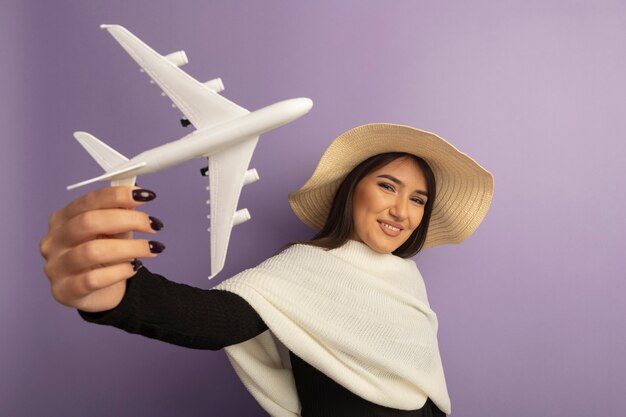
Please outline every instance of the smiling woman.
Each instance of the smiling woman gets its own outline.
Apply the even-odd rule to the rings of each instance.
[[[347,175],[338,188],[324,226],[309,244],[330,249],[338,247],[350,239],[366,242],[370,248],[382,253],[390,253],[402,257],[414,256],[422,247],[425,241],[436,192],[435,178],[431,169],[423,159],[415,155],[401,152],[389,152],[372,156],[360,163]],[[420,212],[420,220],[413,218],[410,224],[402,219],[405,215],[403,207],[397,212],[397,207],[391,208],[391,212],[382,212],[390,206],[410,199],[412,203],[406,214]],[[380,212],[374,215],[376,223],[369,224],[376,232],[366,234],[367,228],[366,214],[374,204],[379,205]],[[377,229],[381,229],[387,236],[396,237],[393,239],[382,239],[380,247],[368,238],[378,236]],[[413,184],[414,194],[399,196],[398,191],[406,192],[410,191]],[[392,174],[397,172],[399,177],[405,179],[406,184]],[[393,228],[403,228],[397,234]],[[426,191],[430,189],[430,197]]]
[[[79,198],[50,217],[50,228],[40,245],[54,297],[63,304],[78,308],[84,319],[194,349],[224,349],[243,383],[264,409],[273,416],[302,416],[433,417],[452,412],[438,346],[436,314],[431,310],[422,278],[414,262],[407,258],[426,247],[463,241],[477,228],[487,212],[493,192],[493,176],[479,165],[436,135],[406,126],[387,124],[370,124],[353,129],[339,136],[326,151],[311,178],[288,198],[296,215],[318,232],[311,240],[293,244],[256,267],[244,271],[207,291],[172,282],[143,268],[134,258],[156,257],[165,247],[157,242],[130,238],[128,231],[158,233],[163,223],[134,209],[156,197],[154,193],[123,187],[107,187]]]

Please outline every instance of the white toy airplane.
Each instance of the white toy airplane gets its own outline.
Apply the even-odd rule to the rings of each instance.
[[[166,56],[160,55],[123,27],[118,25],[102,25],[119,43],[162,90],[184,114],[186,118],[181,120],[183,126],[192,124],[196,130],[180,139],[146,151],[134,157],[130,160],[93,136],[85,132],[75,132],[74,136],[106,172],[102,175],[67,187],[71,189],[98,181],[111,181],[111,185],[134,185],[137,176],[165,169],[194,158],[207,157],[208,161],[209,192],[210,218],[211,279],[223,269],[232,227],[251,219],[247,209],[236,210],[242,186],[259,180],[256,170],[247,168],[260,135],[293,121],[307,113],[312,107],[312,101],[307,98],[298,98],[275,103],[252,113],[219,95],[224,88],[220,78],[202,84],[178,68],[188,62],[184,51],[175,52]]]

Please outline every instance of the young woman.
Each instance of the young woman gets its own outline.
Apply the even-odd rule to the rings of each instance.
[[[424,282],[411,257],[423,248],[465,240],[478,226],[488,211],[493,191],[493,177],[476,162],[434,134],[402,125],[370,124],[355,128],[339,136],[326,151],[312,177],[288,199],[298,217],[318,232],[313,239],[291,245],[258,266],[240,273],[208,291],[169,281],[148,271],[137,259],[157,256],[165,247],[158,242],[128,238],[131,231],[155,233],[163,226],[159,220],[134,209],[156,196],[150,191],[128,187],[109,187],[82,196],[51,216],[49,232],[40,242],[53,295],[60,303],[79,309],[84,319],[187,347],[203,349],[226,349],[232,364],[248,390],[271,416],[441,416],[452,412],[437,343],[437,317],[428,304]]]

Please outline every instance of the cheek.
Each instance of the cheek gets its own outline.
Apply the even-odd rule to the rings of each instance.
[[[363,189],[360,184],[359,184],[355,190],[353,198],[353,215],[355,219],[363,214],[365,210],[364,210],[367,205],[367,201],[368,199],[366,193]]]
[[[420,225],[424,215],[424,209],[420,209],[415,211],[412,215],[410,220],[412,229],[412,231],[418,228]]]
[[[365,188],[357,186],[353,199],[353,224],[354,230],[362,239],[364,231],[367,227],[372,211],[372,204],[373,204],[371,192]]]
[[[365,230],[364,224],[366,223],[365,218],[365,214],[358,207],[353,210],[352,223],[352,231],[351,238],[357,241],[363,242],[367,234]]]
[[[355,229],[359,229],[366,219],[368,214],[367,205],[362,198],[357,197],[354,201],[353,212],[353,221]]]

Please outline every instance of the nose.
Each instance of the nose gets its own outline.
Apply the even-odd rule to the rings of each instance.
[[[397,220],[403,220],[407,218],[408,212],[408,202],[401,198],[397,198],[394,203],[389,209],[389,214]]]

